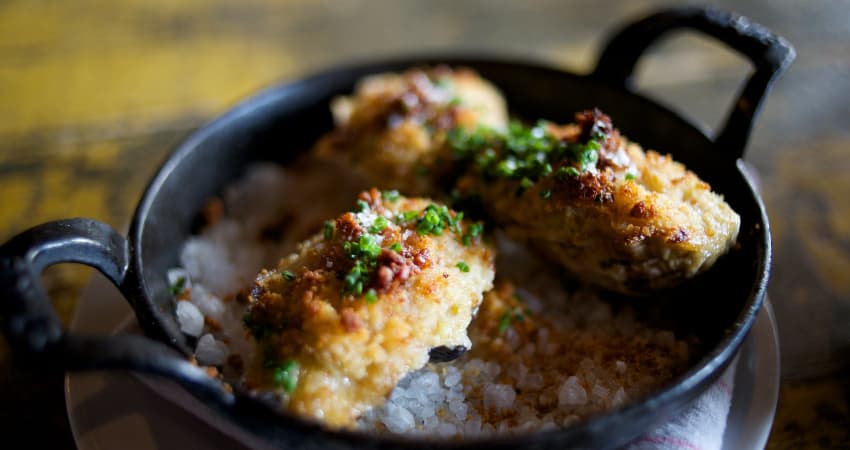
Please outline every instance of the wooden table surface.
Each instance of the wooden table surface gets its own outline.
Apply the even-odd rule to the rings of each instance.
[[[193,129],[261,87],[343,61],[437,49],[483,50],[539,57],[569,70],[589,71],[607,29],[652,9],[658,1],[527,1],[521,2],[304,0],[283,2],[267,1],[142,0],[54,2],[0,1],[0,241],[42,221],[75,216],[94,217],[120,228],[126,225],[149,177],[171,148]],[[769,293],[776,310],[781,337],[782,385],[778,412],[769,448],[826,448],[850,446],[850,270],[850,33],[850,3],[839,1],[745,0],[718,2],[760,22],[789,39],[798,49],[797,61],[771,94],[753,135],[746,159],[759,170],[773,230],[775,261]],[[640,70],[641,88],[712,126],[718,124],[749,67],[745,61],[720,46],[688,33],[659,44]],[[26,437],[32,448],[67,448],[73,446],[64,406],[61,374],[45,374],[14,364],[4,341],[0,343],[0,422],[6,440]],[[44,278],[63,320],[69,320],[76,298],[92,273],[89,269],[66,265],[49,269]]]

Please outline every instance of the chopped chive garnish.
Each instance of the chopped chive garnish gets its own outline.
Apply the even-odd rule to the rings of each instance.
[[[364,212],[370,210],[369,204],[365,201],[363,200],[357,200],[356,207],[354,212]]]
[[[401,243],[397,242],[394,242],[389,248],[397,253],[401,253],[403,250]]]
[[[505,311],[500,318],[498,324],[498,330],[499,334],[505,333],[510,326],[511,320],[511,311]]]
[[[453,80],[448,76],[443,76],[433,80],[432,83],[436,86],[443,89],[451,89],[453,86]]]
[[[462,104],[463,102],[461,98],[459,97],[454,97],[448,102],[449,106],[458,106]]]
[[[367,304],[372,304],[376,302],[377,300],[377,295],[375,290],[373,289],[369,289],[366,293],[364,297]]]
[[[374,221],[372,225],[369,230],[372,233],[380,233],[384,231],[387,227],[389,223],[386,218],[382,216],[378,216]]]
[[[402,222],[409,222],[413,220],[418,217],[419,213],[418,211],[404,211],[402,212],[397,214],[397,221]]]
[[[456,157],[474,164],[484,178],[507,178],[519,181],[518,195],[541,179],[553,173],[553,167],[567,161],[576,167],[559,170],[558,176],[564,179],[578,175],[582,171],[591,170],[598,162],[602,143],[607,137],[607,133],[597,130],[591,133],[590,139],[585,142],[564,142],[548,132],[549,124],[543,120],[532,126],[526,126],[519,122],[511,122],[506,133],[482,127],[471,131],[460,128],[452,129],[448,135],[448,141]]]
[[[184,291],[186,282],[186,278],[181,276],[177,278],[173,284],[169,288],[171,295],[179,295]]]
[[[569,178],[573,178],[577,177],[580,173],[575,167],[569,166],[565,166],[560,168],[556,172],[556,177],[562,180]]]
[[[292,271],[288,270],[284,270],[280,272],[282,273],[281,274],[286,280],[291,281],[295,280],[296,276]]]
[[[344,287],[344,291],[356,295],[360,295],[362,292],[364,283],[368,282],[369,278],[369,272],[364,264],[360,260],[356,260],[353,267],[343,279]]]
[[[460,271],[465,273],[470,271],[470,268],[465,262],[461,261],[462,262],[458,262],[456,265]]]
[[[626,173],[625,178],[627,180],[634,180],[637,178],[635,174],[630,172],[628,173]]]
[[[461,221],[464,214],[458,213],[454,217],[446,206],[438,206],[434,204],[429,204],[425,209],[421,218],[418,219],[416,230],[419,235],[429,235],[441,236],[443,232],[446,228],[459,234],[461,230]]]
[[[544,191],[540,191],[539,195],[541,199],[548,200],[551,196],[551,191],[547,190],[542,190]]]
[[[382,198],[387,201],[390,202],[394,202],[398,200],[400,196],[399,192],[396,190],[385,190],[387,191],[382,191]]]
[[[273,376],[275,384],[283,388],[287,393],[291,393],[296,389],[299,373],[298,363],[293,360],[289,360],[279,367],[275,369]]]
[[[480,236],[483,232],[484,225],[482,221],[471,223],[467,228],[467,232],[462,236],[462,241],[465,246],[469,246],[473,238]]]
[[[356,241],[347,241],[343,243],[343,248],[345,252],[349,254],[350,257],[355,258],[359,256],[364,256],[370,258],[375,258],[380,254],[381,248],[374,235],[364,234]]]
[[[335,225],[334,221],[330,220],[329,220],[324,223],[324,238],[326,241],[332,239],[335,229]]]
[[[522,323],[525,319],[525,315],[523,314],[523,310],[518,307],[513,310],[509,309],[504,312],[500,317],[498,325],[498,330],[500,334],[504,333],[508,329],[512,323]],[[530,310],[526,309],[527,314],[530,315],[531,314]]]

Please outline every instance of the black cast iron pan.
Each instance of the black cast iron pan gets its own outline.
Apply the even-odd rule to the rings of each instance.
[[[3,329],[18,358],[56,369],[75,370],[123,369],[160,375],[175,380],[230,420],[279,447],[353,448],[438,447],[540,448],[559,447],[611,448],[622,444],[668,418],[707,388],[731,361],[749,330],[765,295],[771,256],[768,222],[760,199],[740,164],[754,118],[773,82],[795,58],[793,48],[783,39],[743,17],[710,9],[688,7],[664,10],[625,27],[610,40],[591,75],[575,75],[542,64],[481,57],[432,56],[341,67],[263,91],[194,133],[171,154],[149,185],[137,209],[126,239],[107,225],[87,218],[53,221],[25,231],[0,247],[0,286]],[[273,160],[285,164],[333,126],[328,107],[331,97],[350,92],[356,80],[368,74],[436,63],[470,66],[502,89],[514,114],[568,122],[574,112],[596,106],[608,113],[624,134],[644,146],[669,152],[721,192],[742,218],[739,246],[703,276],[669,294],[679,328],[696,334],[705,346],[704,356],[686,373],[653,395],[565,429],[493,439],[450,442],[388,438],[349,432],[333,432],[280,412],[274,407],[237,390],[231,393],[186,360],[191,347],[176,325],[165,273],[176,264],[181,243],[190,235],[194,214],[252,161]],[[749,58],[755,68],[732,107],[726,122],[714,137],[686,118],[634,92],[629,82],[641,54],[660,36],[679,28],[697,30],[719,40]],[[119,288],[132,307],[147,336],[74,336],[64,331],[38,278],[45,267],[59,262],[78,262],[97,268]]]

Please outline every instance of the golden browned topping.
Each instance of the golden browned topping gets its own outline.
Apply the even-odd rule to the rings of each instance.
[[[482,242],[480,231],[473,236],[469,224],[462,220],[462,215],[425,199],[409,199],[392,192],[373,190],[361,193],[355,209],[328,223],[322,233],[303,243],[298,253],[283,259],[275,270],[265,270],[259,275],[250,297],[250,309],[244,320],[258,342],[258,352],[247,371],[246,382],[250,387],[277,389],[289,411],[318,419],[331,426],[349,426],[363,411],[383,402],[401,376],[427,363],[429,349],[436,346],[470,346],[465,330],[494,276],[492,248]],[[466,270],[460,271],[456,265],[463,260]]]
[[[731,247],[737,236],[740,218],[708,185],[671,158],[651,151],[645,153],[638,145],[628,142],[613,126],[609,117],[597,110],[578,113],[574,124],[558,126],[543,121],[532,127],[513,122],[505,134],[481,127],[473,132],[455,131],[449,138],[457,156],[470,162],[471,171],[459,180],[456,187],[463,196],[479,196],[491,218],[513,238],[530,244],[568,269],[581,279],[624,293],[645,293],[649,290],[670,287],[704,270]]]
[[[494,87],[469,69],[453,69],[441,66],[429,69],[413,69],[400,74],[382,74],[366,78],[360,83],[352,96],[335,99],[333,110],[337,128],[318,142],[314,153],[320,158],[345,163],[370,181],[386,189],[399,189],[408,194],[429,194],[441,191],[437,185],[450,169],[447,165],[451,158],[451,153],[445,146],[446,134],[453,129],[473,129],[480,125],[501,129],[505,127],[507,114],[504,100]]]

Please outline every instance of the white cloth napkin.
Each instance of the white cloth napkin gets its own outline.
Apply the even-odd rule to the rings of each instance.
[[[684,411],[676,416],[668,423],[636,439],[625,448],[628,450],[718,450],[722,448],[723,438],[732,399],[733,387],[737,362],[737,357],[723,375]]]

